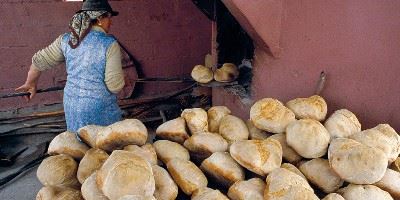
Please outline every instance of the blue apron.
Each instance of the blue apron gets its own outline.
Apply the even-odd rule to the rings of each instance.
[[[88,125],[97,125],[106,126],[121,120],[121,111],[117,103],[117,96],[108,90],[104,81],[105,77],[106,55],[108,48],[116,41],[114,37],[110,36],[103,32],[91,30],[81,43],[76,49],[72,49],[68,44],[70,34],[65,34],[62,39],[61,46],[65,59],[67,75],[67,81],[65,86],[63,99],[65,115],[68,130],[76,133],[79,128]]]

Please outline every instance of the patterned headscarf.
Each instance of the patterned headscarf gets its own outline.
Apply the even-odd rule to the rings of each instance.
[[[107,12],[108,11],[83,11],[76,13],[72,18],[70,22],[69,27],[71,31],[71,36],[69,41],[69,45],[74,49],[78,47],[80,43],[84,38],[90,31],[92,26],[91,22]]]

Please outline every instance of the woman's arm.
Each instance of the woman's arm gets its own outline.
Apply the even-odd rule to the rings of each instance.
[[[32,94],[28,97],[26,97],[28,101],[32,99],[35,96],[37,88],[37,84],[41,73],[34,64],[32,64],[28,73],[27,78],[24,84],[16,89],[15,90],[19,92],[28,92]]]
[[[41,50],[38,51],[32,58],[32,63],[36,66],[38,70],[43,71],[50,69],[64,62],[65,59],[61,48],[61,44],[62,38],[64,34],[62,34],[51,44],[45,48]]]
[[[14,90],[21,92],[28,92],[32,94],[28,97],[26,97],[28,101],[34,97],[36,93],[37,85],[41,72],[42,71],[52,68],[63,62],[65,59],[62,51],[61,46],[62,35],[60,35],[54,42],[44,49],[37,52],[32,58],[32,63],[29,70],[25,83],[21,86]]]
[[[123,68],[122,70],[121,58],[122,59],[120,47],[118,43],[119,42],[114,42],[110,47],[107,52],[107,58],[105,72],[105,80],[104,80],[107,87],[111,92],[116,94],[117,93],[122,90],[125,84]]]

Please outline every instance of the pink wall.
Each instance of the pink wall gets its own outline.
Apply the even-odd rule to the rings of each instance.
[[[117,1],[110,1],[113,8],[120,12],[120,16],[114,18],[111,32],[129,49],[142,64],[146,77],[190,76],[190,72],[193,66],[204,62],[204,56],[211,51],[211,23],[194,5],[191,1],[175,0],[121,0]],[[59,35],[67,31],[70,17],[80,8],[81,2],[63,2],[59,0],[24,1],[18,0],[0,0],[0,94],[11,92],[24,82],[33,54],[50,43]],[[58,102],[62,101],[62,92],[55,92],[51,93],[38,95],[34,101],[28,104],[20,98],[0,99],[0,110],[4,110],[19,107]],[[42,76],[38,88],[47,88],[56,85],[58,80],[65,79],[64,65],[46,72]],[[166,84],[153,83],[145,85],[145,94],[157,94],[180,88],[183,84]]]
[[[340,0],[329,1],[311,0],[283,0],[280,45],[282,51],[279,58],[275,59],[263,49],[257,48],[255,53],[253,85],[253,101],[266,97],[274,97],[284,102],[297,97],[305,97],[313,94],[321,71],[327,72],[327,81],[322,95],[327,100],[329,112],[342,108],[347,108],[356,114],[364,129],[374,126],[380,123],[388,123],[400,133],[400,55],[400,1],[394,0],[377,1],[373,0],[356,0],[352,1]],[[248,118],[250,105],[245,105],[238,98],[231,95],[221,95],[221,89],[215,89],[213,100],[214,105],[227,104],[234,113],[244,118]],[[245,16],[264,15],[262,11],[256,10],[252,12],[239,13]],[[235,4],[240,8],[241,4]]]

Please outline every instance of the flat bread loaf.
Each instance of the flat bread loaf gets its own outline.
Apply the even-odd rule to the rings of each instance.
[[[329,147],[328,154],[329,163],[332,169],[343,179],[348,182],[355,184],[372,184],[378,181],[383,177],[385,172],[388,165],[388,160],[384,152],[378,149],[370,147],[366,145],[360,143],[354,140],[345,138],[337,138],[332,141]]]

